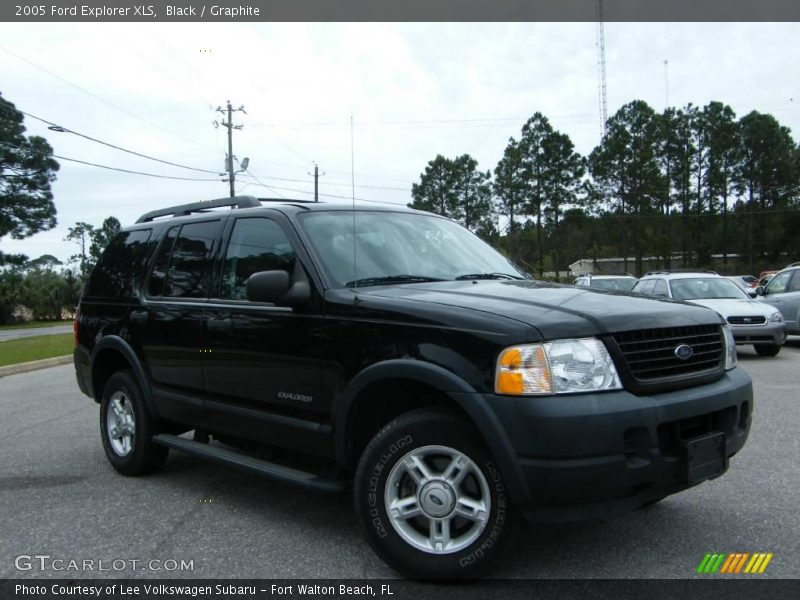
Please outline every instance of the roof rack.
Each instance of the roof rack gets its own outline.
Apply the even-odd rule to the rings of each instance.
[[[258,198],[257,200],[261,202],[274,202],[289,203],[293,204],[297,203],[308,204],[317,204],[321,203],[314,200],[304,199],[275,198]]]
[[[800,267],[800,262],[792,262],[784,267],[784,269],[796,267]]]
[[[250,208],[260,206],[260,200],[251,196],[236,196],[175,206],[148,212],[141,216],[135,223],[140,223],[152,221],[157,218],[167,216],[174,217],[187,216],[193,213],[203,212],[211,208],[225,207],[238,208]]]
[[[678,274],[703,273],[707,274],[720,275],[715,271],[711,270],[695,269],[677,269],[673,270],[658,270],[647,272],[643,276],[661,275]]]

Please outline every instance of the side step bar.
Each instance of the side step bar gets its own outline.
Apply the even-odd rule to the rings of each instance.
[[[155,443],[196,456],[200,458],[274,479],[296,484],[319,491],[330,492],[337,492],[345,489],[345,481],[326,479],[314,474],[245,455],[235,451],[167,434],[158,434],[152,437]]]

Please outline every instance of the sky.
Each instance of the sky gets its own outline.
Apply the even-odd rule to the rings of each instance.
[[[357,198],[404,204],[410,201],[410,187],[437,153],[452,157],[468,152],[478,160],[480,170],[493,170],[511,136],[517,137],[524,122],[537,110],[549,118],[554,127],[570,136],[579,152],[587,155],[600,140],[596,23],[364,23],[146,24],[100,23],[22,24],[0,23],[0,93],[22,110],[72,130],[147,155],[199,169],[222,172],[227,144],[225,128],[213,125],[224,118],[214,110],[228,100],[247,113],[235,113],[234,156],[250,158],[248,173],[237,177],[237,193],[268,197],[312,198],[314,164],[319,164],[322,201],[352,196],[351,175]],[[800,23],[605,23],[608,115],[630,100],[643,99],[655,109],[717,100],[729,103],[740,117],[752,110],[769,112],[800,139]],[[77,220],[99,225],[110,214],[129,225],[147,210],[228,195],[228,185],[217,175],[174,167],[130,155],[68,133],[51,132],[45,124],[26,117],[27,133],[45,136],[57,155],[119,168],[208,181],[169,180],[111,171],[63,160],[53,190],[59,226],[24,240],[0,239],[2,252],[23,252],[32,258],[48,253],[65,260],[78,249],[64,237]]]

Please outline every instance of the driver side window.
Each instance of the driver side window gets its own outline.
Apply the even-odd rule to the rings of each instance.
[[[278,223],[268,218],[245,218],[236,220],[227,249],[222,275],[221,298],[236,300],[246,300],[246,281],[255,272],[274,270],[285,270],[292,276],[296,254],[290,242]]]
[[[792,275],[793,271],[786,271],[776,275],[769,283],[766,290],[768,295],[787,292],[787,286]]]

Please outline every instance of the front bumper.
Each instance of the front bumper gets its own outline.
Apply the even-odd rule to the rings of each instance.
[[[626,391],[560,396],[514,398],[494,395],[484,396],[503,426],[516,455],[516,471],[522,478],[528,497],[516,500],[530,520],[561,521],[600,517],[627,511],[690,487],[683,476],[682,441],[714,431],[725,433],[726,458],[742,449],[749,433],[753,403],[752,384],[746,373],[738,368],[724,374],[718,381],[693,388],[647,396],[636,396]]]
[[[730,325],[736,344],[759,344],[782,345],[785,343],[787,335],[786,323],[773,323],[769,322],[763,325]]]

